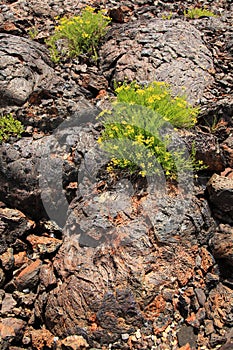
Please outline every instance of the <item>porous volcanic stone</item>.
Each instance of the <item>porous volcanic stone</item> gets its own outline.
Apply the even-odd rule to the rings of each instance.
[[[0,36],[0,67],[1,71],[0,86],[0,106],[13,105],[23,105],[34,90],[50,90],[52,85],[59,80],[54,71],[48,53],[47,49],[43,46],[33,41],[20,37],[8,34],[1,33]]]
[[[192,25],[179,19],[167,20],[152,19],[145,21],[136,21],[132,23],[126,24],[111,30],[100,52],[101,62],[101,66],[106,77],[112,81],[137,80],[138,82],[165,81],[172,84],[176,93],[185,93],[190,102],[196,102],[201,98],[204,90],[208,85],[212,84],[214,80],[210,73],[214,71],[211,52],[207,48],[202,40],[201,33]]]

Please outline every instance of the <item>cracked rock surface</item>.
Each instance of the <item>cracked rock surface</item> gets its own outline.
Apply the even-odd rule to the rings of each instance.
[[[4,34],[0,33],[0,68],[1,72],[0,83],[0,106],[12,104],[20,105],[24,104],[32,93],[32,92],[40,90],[50,90],[50,82],[56,80],[55,73],[51,66],[51,62],[48,55],[48,52],[44,46],[30,40],[9,34]]]
[[[201,34],[193,25],[177,19],[168,21],[154,19],[152,20],[135,22],[123,25],[111,31],[106,43],[101,50],[101,66],[105,76],[113,81],[136,80],[140,82],[150,82],[155,80],[169,82],[174,88],[174,92],[179,93],[185,92],[191,102],[196,102],[201,98],[206,86],[211,85],[213,78],[210,74],[214,71],[212,56],[202,39]]]
[[[76,350],[80,349],[101,350],[231,350],[233,342],[233,236],[232,196],[233,190],[233,166],[232,37],[233,6],[230,0],[205,1],[109,0],[85,1],[71,0],[2,0],[0,7],[0,116],[10,113],[23,124],[24,130],[21,139],[11,138],[0,146],[0,350]],[[97,116],[102,110],[110,107],[115,98],[114,81],[123,81],[127,78],[144,84],[154,80],[170,82],[173,92],[185,93],[192,104],[201,106],[197,125],[191,129],[176,130],[177,140],[182,141],[189,153],[195,143],[197,161],[202,160],[209,168],[193,174],[186,174],[182,185],[123,173],[111,176],[105,171],[106,159],[100,151],[97,140],[103,128]],[[95,62],[85,56],[62,60],[59,64],[52,64],[45,41],[52,34],[57,23],[56,16],[78,15],[86,4],[98,9],[107,10],[112,19],[109,31],[99,46],[99,60]],[[218,17],[189,19],[183,14],[191,6],[206,7],[216,13]]]

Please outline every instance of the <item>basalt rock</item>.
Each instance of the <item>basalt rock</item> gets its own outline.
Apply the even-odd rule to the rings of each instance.
[[[190,153],[193,147],[195,148],[195,155],[196,159],[201,160],[206,167],[208,171],[221,171],[224,169],[226,161],[224,155],[217,138],[215,135],[196,129],[191,131],[185,130],[181,132],[181,136],[187,145]]]
[[[218,228],[209,242],[212,249],[214,255],[217,259],[221,259],[226,260],[226,262],[232,266],[233,266],[233,228],[230,226],[226,224],[220,224]]]
[[[37,43],[27,39],[8,34],[0,34],[0,67],[1,71],[0,88],[0,106],[13,105],[23,105],[34,91],[51,91],[55,81],[58,83],[59,79],[56,76],[51,63],[47,49],[43,46]]]
[[[49,330],[55,334],[62,337],[72,334],[78,334],[84,336],[91,342],[101,336],[103,342],[118,339],[120,333],[131,333],[149,321],[156,334],[166,328],[171,321],[172,305],[162,297],[159,291],[169,286],[175,290],[179,286],[186,286],[189,280],[195,278],[195,261],[199,255],[201,260],[205,258],[204,250],[199,250],[199,240],[207,240],[214,226],[211,218],[207,227],[202,215],[207,215],[206,208],[187,199],[175,212],[171,209],[175,203],[175,199],[164,195],[160,198],[152,195],[139,200],[128,195],[123,187],[116,192],[105,191],[87,196],[81,201],[74,201],[70,207],[70,214],[63,232],[64,242],[54,260],[54,266],[61,279],[61,283],[49,293],[46,302],[46,309],[43,317]],[[41,313],[43,316],[43,293],[40,300]],[[173,212],[172,223],[169,222],[170,212]],[[209,261],[207,270],[213,265],[213,261]]]
[[[207,185],[207,189],[209,197],[209,200],[213,209],[213,211],[217,218],[221,220],[221,222],[226,222],[232,224],[233,220],[233,180],[227,177],[221,176],[217,174],[214,174],[209,181]]]
[[[202,40],[201,33],[193,26],[178,19],[172,20],[164,20],[152,19],[154,20],[140,21],[119,26],[111,30],[100,52],[101,60],[101,66],[107,79],[113,81],[136,80],[143,83],[156,80],[165,81],[172,84],[176,93],[185,93],[191,102],[195,102],[200,99],[206,87],[212,84],[214,80],[211,74],[214,70],[211,52],[207,48]]]
[[[66,208],[67,202],[71,200],[72,196],[71,191],[75,193],[77,186],[79,166],[84,155],[94,144],[95,134],[99,133],[94,129],[93,124],[84,128],[80,126],[83,121],[94,118],[97,109],[92,109],[80,115],[75,116],[58,130],[54,131],[54,135],[43,137],[43,134],[32,137],[25,137],[14,143],[5,143],[1,145],[0,162],[0,200],[4,200],[9,206],[21,209],[22,207],[26,214],[35,219],[39,219],[43,217],[47,217],[44,207],[52,209],[49,212],[54,220],[60,216],[55,214],[62,205]],[[65,196],[67,193],[67,200]]]
[[[0,207],[0,236],[1,242],[0,249],[0,253],[3,253],[10,245],[14,243],[17,238],[19,238],[24,235],[32,229],[35,225],[35,223],[27,218],[23,213],[18,210],[14,209],[10,209],[3,206],[4,207]]]

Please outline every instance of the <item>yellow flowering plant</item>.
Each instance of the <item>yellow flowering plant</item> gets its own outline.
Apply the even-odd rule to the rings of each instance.
[[[105,11],[101,10],[95,13],[94,8],[87,6],[79,16],[67,17],[63,17],[58,20],[59,24],[55,28],[55,32],[46,42],[49,47],[52,60],[58,63],[62,56],[76,57],[82,54],[87,54],[92,56],[96,61],[98,57],[97,50],[101,38],[107,33],[107,27],[111,20],[108,16],[105,15]]]
[[[117,102],[123,102],[131,104],[136,104],[144,106],[156,111],[159,114],[167,121],[168,121],[175,127],[191,127],[195,125],[199,111],[199,107],[194,107],[190,104],[189,104],[184,96],[179,96],[173,97],[171,91],[170,85],[164,82],[160,82],[156,81],[149,84],[143,87],[135,82],[128,84],[125,82],[119,86],[115,86],[115,90],[117,97]]]
[[[174,131],[174,127],[186,126],[190,127],[195,124],[198,109],[188,104],[184,97],[172,97],[168,85],[162,82],[155,82],[143,87],[134,82],[130,84],[123,83],[115,88],[117,98],[112,111],[107,110],[100,113],[99,117],[103,121],[104,129],[98,141],[102,149],[109,154],[111,160],[106,168],[110,173],[118,169],[128,169],[130,173],[136,172],[143,177],[164,174],[166,178],[177,179],[178,173],[195,170],[200,170],[203,165],[195,161],[195,149],[193,146],[191,155],[187,154],[186,148],[178,142],[174,147],[174,140],[176,136]]]

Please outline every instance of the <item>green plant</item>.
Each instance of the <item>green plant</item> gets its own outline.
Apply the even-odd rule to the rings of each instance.
[[[165,20],[170,20],[172,18],[173,14],[172,12],[168,12],[170,13],[166,13],[162,14],[162,19]]]
[[[185,17],[192,19],[197,19],[203,17],[216,17],[216,15],[212,12],[206,9],[196,8],[191,8],[184,12]]]
[[[178,141],[174,143],[177,138],[173,126],[193,126],[199,109],[191,107],[183,97],[172,97],[168,85],[160,82],[155,82],[143,87],[134,82],[129,84],[124,83],[116,88],[117,99],[113,107],[112,111],[108,110],[101,112],[99,118],[101,118],[104,126],[104,129],[98,141],[103,150],[107,152],[111,160],[107,167],[108,172],[112,172],[116,169],[128,169],[130,173],[137,171],[142,176],[151,176],[157,174],[161,174],[161,169],[167,178],[177,179],[178,174],[182,172],[191,172],[193,169],[200,170],[202,166],[201,162],[195,161],[195,148],[192,149],[191,155],[187,154],[186,149],[183,144]]]
[[[214,115],[210,118],[212,119],[208,118],[203,117],[205,118],[203,119],[210,131],[212,133],[216,132],[216,131],[218,128],[219,119],[218,118],[216,115]]]
[[[196,118],[199,112],[199,108],[195,107],[188,103],[184,96],[179,96],[173,97],[169,84],[162,82],[154,82],[149,84],[145,86],[141,86],[135,82],[128,84],[125,82],[119,86],[115,86],[115,90],[117,97],[117,102],[122,102],[132,104],[136,104],[144,106],[156,111],[165,121],[169,121],[174,127],[192,127],[197,122]]]
[[[54,62],[58,62],[61,58],[62,54],[69,57],[75,57],[81,54],[86,54],[91,55],[96,60],[98,57],[97,50],[100,40],[106,33],[107,27],[111,20],[108,16],[104,15],[104,11],[101,10],[95,13],[93,7],[87,6],[82,12],[80,16],[75,16],[68,18],[64,17],[59,20],[59,25],[55,27],[55,32],[46,42],[50,49],[51,57]],[[58,48],[59,45],[62,48]]]
[[[11,136],[21,136],[21,135],[23,131],[23,127],[20,121],[14,119],[11,113],[7,115],[3,116],[0,116],[0,143],[1,143],[8,140]]]
[[[31,27],[28,31],[28,33],[31,39],[34,40],[39,33],[38,28],[35,26]]]

